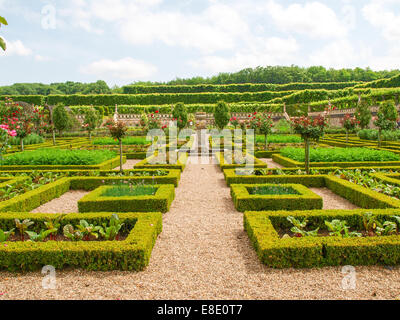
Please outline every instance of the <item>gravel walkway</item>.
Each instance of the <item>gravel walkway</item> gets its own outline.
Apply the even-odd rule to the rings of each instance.
[[[78,213],[78,201],[90,192],[82,191],[70,190],[72,191],[67,192],[60,197],[53,200],[31,211],[33,213]]]
[[[189,164],[183,174],[170,212],[164,215],[164,229],[155,246],[149,267],[143,272],[138,273],[124,272],[88,272],[76,270],[57,272],[57,290],[45,290],[41,288],[42,276],[40,272],[31,273],[24,275],[13,275],[9,273],[0,273],[0,299],[240,299],[393,299],[400,298],[400,268],[388,269],[381,267],[357,267],[357,290],[343,290],[341,286],[343,275],[338,267],[302,270],[275,270],[267,268],[260,263],[243,229],[243,215],[235,210],[222,174],[216,165],[203,165]]]
[[[308,188],[312,191],[323,198],[323,209],[346,209],[348,210],[357,209],[360,208],[347,200],[336,194],[327,188]]]
[[[141,161],[143,160],[130,159],[132,160],[127,160],[125,164],[123,164],[123,170],[127,170],[134,169],[134,166]],[[112,170],[119,170],[120,168],[119,164],[117,167]]]
[[[283,166],[275,162],[270,158],[269,159],[261,158],[263,159],[259,159],[267,163],[269,169],[270,168],[284,168]]]

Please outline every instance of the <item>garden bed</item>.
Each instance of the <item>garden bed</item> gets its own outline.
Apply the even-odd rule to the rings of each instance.
[[[148,189],[154,189],[154,193],[141,195],[124,195],[121,190],[125,189],[129,192],[129,187],[125,188],[119,187],[122,195],[116,193],[112,193],[113,189],[116,189],[116,186],[101,186],[78,201],[79,212],[160,212],[164,213],[168,212],[171,204],[175,196],[175,189],[173,185],[150,185],[145,188]],[[111,191],[111,195],[107,193]]]
[[[126,239],[121,241],[52,241],[42,242],[20,241],[9,241],[0,246],[0,269],[11,271],[32,271],[39,270],[45,265],[51,265],[58,270],[68,267],[99,271],[114,270],[125,270],[138,271],[142,270],[148,265],[152,249],[158,235],[162,229],[162,213],[122,213],[118,215],[124,224],[121,232],[127,234]],[[15,224],[14,219],[31,219],[34,223],[32,231],[39,232],[42,224],[49,219],[53,219],[55,215],[41,214],[4,213],[0,215],[0,230],[10,230]],[[86,214],[69,214],[60,221],[60,229],[69,224],[78,225],[83,218],[90,224],[100,225],[109,221],[112,215],[111,213],[90,213]]]
[[[310,224],[310,228],[324,228],[326,220],[331,221],[335,219],[346,221],[350,228],[359,231],[363,229],[363,217],[365,210],[342,211],[338,210],[315,210],[311,211],[296,211],[288,212],[284,211],[252,212],[246,212],[244,216],[244,225],[250,239],[262,263],[272,268],[308,268],[338,265],[396,265],[400,263],[400,237],[396,235],[368,237],[323,236],[289,237],[281,238],[282,230],[287,230],[291,226],[287,218],[291,216],[300,219],[306,218]],[[370,210],[373,214],[383,221],[391,218],[391,216],[400,214],[400,210]]]
[[[305,210],[318,209],[322,209],[323,203],[322,198],[304,186],[299,184],[281,184],[277,185],[273,184],[231,184],[231,193],[236,209],[241,212],[250,211],[273,210],[296,210],[300,209]]]

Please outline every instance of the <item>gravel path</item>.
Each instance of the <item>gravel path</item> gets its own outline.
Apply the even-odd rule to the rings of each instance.
[[[267,163],[269,169],[270,168],[284,168],[283,166],[273,161],[271,158],[267,159],[263,158],[264,159],[259,159]]]
[[[143,160],[129,159],[131,160],[127,160],[125,164],[123,164],[123,170],[127,170],[134,169],[134,166],[141,161]],[[117,167],[112,170],[119,170],[120,168],[119,164]]]
[[[33,213],[78,213],[78,201],[90,192],[82,191],[70,190],[72,191],[67,192],[60,197],[53,200],[31,211]]]
[[[347,200],[336,194],[327,188],[308,188],[312,191],[323,198],[323,209],[346,209],[351,210],[360,208]]]
[[[40,272],[30,273],[23,275],[13,275],[9,273],[0,273],[0,299],[241,299],[393,299],[400,298],[400,268],[388,269],[381,267],[357,267],[357,290],[343,290],[341,286],[343,275],[339,267],[301,270],[275,270],[267,268],[260,263],[243,229],[243,215],[235,210],[222,174],[216,165],[189,164],[183,174],[170,212],[164,215],[164,229],[155,246],[149,267],[141,273],[121,272],[90,272],[75,270],[57,272],[57,290],[45,290],[41,288],[42,276]]]

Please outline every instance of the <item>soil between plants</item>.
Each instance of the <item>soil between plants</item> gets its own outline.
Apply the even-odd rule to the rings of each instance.
[[[142,272],[90,272],[79,270],[71,270],[57,271],[57,290],[46,290],[41,287],[43,276],[40,271],[23,275],[0,272],[0,299],[134,299],[275,299],[400,299],[400,267],[391,268],[379,267],[356,267],[356,290],[343,290],[341,285],[344,275],[341,267],[299,270],[293,269],[275,270],[261,264],[243,228],[243,214],[236,211],[223,175],[217,165],[188,164],[182,175],[171,210],[164,215],[163,233],[158,237],[148,268]]]

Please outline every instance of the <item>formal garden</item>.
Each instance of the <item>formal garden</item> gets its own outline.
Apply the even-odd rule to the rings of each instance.
[[[167,272],[173,272],[174,285],[164,293],[179,298],[179,287],[183,280],[190,288],[210,282],[218,286],[229,269],[243,284],[251,272],[243,267],[233,271],[231,264],[243,265],[250,263],[260,272],[267,270],[296,270],[299,280],[309,272],[333,266],[396,266],[400,264],[400,136],[398,128],[399,80],[399,76],[387,80],[333,85],[294,84],[290,86],[230,85],[152,87],[126,86],[122,94],[96,95],[7,95],[0,98],[1,139],[0,158],[0,270],[20,274],[40,271],[43,266],[50,265],[59,271],[80,270],[99,272],[131,271],[137,280],[149,278],[165,281]],[[205,288],[199,296],[244,297],[243,292],[232,295]],[[177,263],[185,264],[186,276],[179,273]],[[251,279],[246,290],[254,290],[256,281]],[[205,267],[197,272],[196,264]]]

